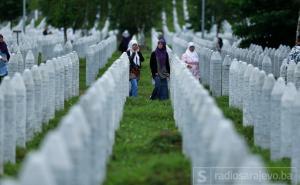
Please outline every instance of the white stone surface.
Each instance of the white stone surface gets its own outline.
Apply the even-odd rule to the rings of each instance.
[[[28,141],[32,139],[34,135],[35,128],[36,122],[35,105],[35,95],[34,97],[35,91],[35,85],[33,80],[32,73],[29,69],[25,69],[23,74],[23,78],[26,89],[26,141]]]
[[[2,82],[1,85],[1,89],[3,96],[3,118],[4,116],[3,123],[3,137],[2,135],[3,143],[3,161],[5,162],[9,162],[13,164],[15,163],[16,155],[16,94],[14,86],[15,85],[13,81],[8,77],[5,77]]]
[[[15,73],[15,74],[12,80],[14,81],[15,86],[14,86],[16,94],[16,144],[18,147],[25,148],[26,144],[26,100],[27,102],[26,94],[26,90],[24,82],[22,76],[19,74],[21,73]]]

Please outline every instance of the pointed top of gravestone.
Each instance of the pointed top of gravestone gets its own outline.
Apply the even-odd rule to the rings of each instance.
[[[41,150],[47,157],[47,163],[53,170],[60,169],[71,170],[72,168],[72,163],[70,159],[70,154],[67,150],[67,147],[65,142],[62,136],[57,132],[50,132],[45,139],[42,145],[42,149]]]
[[[272,90],[274,86],[275,82],[275,79],[273,74],[269,74],[265,79],[263,87],[263,89],[270,90]]]
[[[295,100],[296,94],[297,94],[297,90],[294,84],[294,83],[289,82],[286,87],[285,89],[281,100],[282,106],[289,107],[292,105]]]
[[[17,89],[26,90],[24,82],[22,77],[20,73],[16,72],[18,73],[15,73],[13,78],[12,79],[14,82],[14,88]]]
[[[239,63],[237,59],[234,59],[231,64],[230,67],[230,71],[235,70],[237,70],[238,69],[238,65]]]
[[[263,60],[262,64],[265,65],[272,65],[271,58],[267,55],[266,54],[263,58]]]
[[[23,79],[25,84],[30,84],[28,83],[33,84],[33,80],[32,73],[29,69],[25,69],[23,73]]]
[[[255,66],[250,75],[250,81],[251,83],[255,83],[256,79],[256,78],[258,75],[260,71],[258,71],[260,70],[256,67]]]
[[[64,50],[67,55],[69,53],[72,52],[73,48],[72,44],[70,40],[68,40],[64,46]]]
[[[26,158],[25,163],[21,172],[20,177],[20,184],[23,185],[56,185],[55,181],[54,180],[53,175],[50,170],[48,165],[47,165],[45,156],[42,153],[38,152],[34,152],[36,153],[32,153]]]
[[[26,60],[25,58],[27,64],[27,61],[31,61],[29,62],[33,61],[33,64],[35,59],[33,53],[31,50],[29,50],[26,55]]]
[[[245,62],[240,61],[239,64],[239,66],[238,71],[239,75],[244,75],[245,71],[247,68],[247,63]]]
[[[250,78],[250,76],[254,68],[252,64],[248,64],[246,70],[244,74],[244,78]]]
[[[223,66],[230,66],[231,62],[232,62],[230,56],[228,55],[227,54],[224,58],[223,62]]]
[[[275,96],[278,95],[282,95],[284,92],[286,87],[285,82],[285,80],[281,77],[279,77],[275,83],[271,94]]]
[[[42,79],[40,69],[37,65],[34,65],[32,68],[32,75],[34,80],[41,80]]]
[[[267,74],[263,71],[260,71],[256,74],[258,74],[255,81],[256,85],[257,85],[261,88],[262,88],[266,75]]]

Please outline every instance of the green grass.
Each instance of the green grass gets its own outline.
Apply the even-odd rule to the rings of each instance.
[[[139,97],[135,98],[128,98],[125,107],[123,118],[119,129],[116,134],[116,142],[113,151],[113,155],[108,166],[108,174],[105,185],[158,185],[162,184],[167,185],[186,185],[191,184],[191,178],[190,163],[183,155],[181,151],[181,137],[175,126],[171,104],[170,100],[166,101],[151,101],[149,98],[153,89],[150,72],[149,65],[150,50],[148,49],[142,52],[145,58],[142,68],[141,75],[141,79],[139,83]],[[149,45],[149,36],[146,41]]]
[[[219,107],[223,112],[225,116],[226,117],[233,121],[236,130],[240,135],[244,137],[246,142],[248,145],[251,152],[260,156],[263,160],[268,170],[269,174],[278,174],[278,176],[282,172],[285,174],[289,174],[290,176],[290,170],[291,164],[290,159],[286,158],[280,160],[274,161],[271,160],[270,155],[270,151],[259,147],[254,145],[253,127],[252,126],[244,127],[242,123],[243,118],[242,111],[236,108],[229,107],[229,98],[226,96],[222,96],[224,97],[220,97],[216,98],[216,101]],[[285,183],[290,183],[290,181],[286,180]]]
[[[55,118],[50,120],[48,124],[44,124],[41,133],[37,133],[32,140],[26,143],[26,149],[24,148],[17,148],[16,151],[16,164],[6,163],[4,166],[4,172],[3,176],[5,177],[9,176],[10,177],[16,177],[18,174],[22,166],[22,162],[23,162],[27,154],[32,151],[37,150],[45,137],[49,131],[53,130],[57,127],[61,120],[69,111],[71,107],[77,103],[80,97],[81,96],[76,96],[78,97],[74,97],[67,101],[65,101],[65,106],[63,110],[57,111],[56,110],[55,117]],[[84,94],[84,93],[88,87],[86,85],[86,64],[85,59],[80,59],[80,68],[79,87],[79,91],[80,95]],[[98,77],[101,77],[102,75],[105,71],[115,60],[119,54],[118,52],[115,52],[112,58],[110,58],[107,64],[104,68],[100,69]]]

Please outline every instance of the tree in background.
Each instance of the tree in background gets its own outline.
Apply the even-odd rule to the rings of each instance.
[[[243,39],[241,46],[247,46],[252,43],[258,44],[264,46],[273,47],[277,47],[281,44],[284,44],[292,46],[295,44],[295,37],[297,22],[298,12],[300,8],[300,0],[226,0],[228,5],[232,11],[233,15],[231,21],[235,35]]]
[[[1,0],[0,7],[0,22],[9,21],[15,20],[22,15],[22,4],[20,0]]]
[[[67,29],[72,27],[74,31],[81,28],[88,29],[93,27],[96,19],[96,15],[99,11],[99,6],[97,0],[88,0],[90,1],[82,0],[39,0],[39,7],[43,14],[47,19],[47,23],[57,28],[63,28],[65,41],[67,41]]]
[[[144,28],[149,31],[153,25],[154,26],[158,21],[161,21],[161,13],[162,7],[161,5],[162,1],[158,0],[134,0],[136,1],[128,0],[110,0],[111,4],[111,13],[110,15],[111,21],[114,27],[118,28],[121,30],[127,29],[132,33],[137,33],[139,27],[140,28]]]
[[[228,5],[225,0],[206,0],[205,13],[205,27],[209,30],[215,23],[217,26],[217,34],[222,31],[221,28],[222,22],[225,20],[231,19],[232,11],[233,10],[230,10]],[[193,26],[194,30],[199,31],[201,30],[201,18],[202,4],[202,0],[189,0],[190,19]]]
[[[270,47],[277,47],[281,44],[294,45],[295,37],[295,33],[297,22],[297,18],[300,5],[300,0],[207,0],[206,9],[206,28],[210,28],[213,24],[217,24],[219,29],[223,20],[227,20],[232,24],[233,28],[234,34],[242,39],[241,47],[246,47],[253,43]],[[190,4],[190,13],[191,21],[195,29],[196,30],[200,30],[201,20],[201,0],[189,0]],[[213,23],[210,17],[215,16],[215,20]]]

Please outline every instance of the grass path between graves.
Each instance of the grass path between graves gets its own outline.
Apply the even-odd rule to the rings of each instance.
[[[146,61],[142,63],[141,79],[139,83],[139,98],[128,98],[126,102],[124,114],[119,129],[116,134],[116,140],[113,151],[113,155],[108,165],[107,174],[105,185],[189,185],[191,180],[190,163],[183,155],[181,151],[181,136],[175,127],[172,108],[170,100],[166,101],[151,101],[149,100],[153,87],[151,81],[149,62],[150,58],[150,49],[142,51]],[[151,43],[147,37],[148,45]]]
[[[254,145],[253,126],[250,126],[244,127],[242,123],[243,119],[243,116],[242,111],[236,108],[229,107],[229,100],[228,96],[224,96],[216,98],[215,98],[217,103],[219,107],[223,112],[225,116],[226,117],[233,121],[235,127],[237,132],[242,136],[243,136],[248,146],[251,153],[260,155],[267,168],[269,173],[273,177],[275,177],[283,172],[285,174],[290,174],[290,169],[288,168],[292,165],[290,163],[290,159],[285,158],[285,159],[275,161],[271,161],[270,156],[270,150],[263,149]],[[283,181],[283,182],[291,184],[289,180],[285,180],[287,181]],[[278,181],[275,179],[273,179],[273,181]],[[278,175],[273,175],[276,174]]]
[[[67,114],[71,107],[77,103],[80,97],[81,96],[76,96],[78,97],[74,97],[67,101],[65,101],[65,108],[62,110],[56,112],[55,114],[55,118],[50,120],[48,124],[43,126],[42,132],[35,135],[35,137],[30,141],[26,144],[26,149],[22,148],[17,148],[16,155],[16,164],[7,163],[4,167],[4,176],[16,177],[18,174],[22,165],[22,163],[28,153],[31,151],[38,149],[43,140],[49,131],[50,131],[56,128],[60,122],[63,117]],[[80,59],[80,91],[80,95],[84,94],[85,90],[88,88],[85,83],[86,81],[86,74],[85,59]],[[101,77],[102,75],[116,59],[120,56],[119,52],[115,52],[108,62],[103,68],[99,70],[98,77]]]

